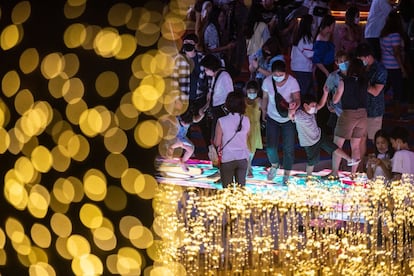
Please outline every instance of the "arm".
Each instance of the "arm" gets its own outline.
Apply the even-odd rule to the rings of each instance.
[[[394,45],[393,48],[393,52],[396,59],[399,65],[402,72],[403,77],[405,77],[407,76],[407,72],[406,72],[401,51],[401,46],[400,44],[398,45]]]
[[[343,80],[340,80],[338,84],[337,92],[333,95],[333,103],[335,104],[339,102],[340,101],[343,94],[344,87],[344,83]]]
[[[368,90],[367,88],[368,93],[372,94],[374,96],[378,96],[380,92],[381,92],[385,85],[383,84],[376,84],[372,85],[368,85]]]
[[[293,102],[289,104],[289,109],[293,109],[295,111],[299,108],[301,103],[300,96],[300,91],[296,91],[298,92],[293,92],[292,94]]]
[[[222,140],[223,134],[221,126],[219,121],[218,120],[216,127],[214,139],[214,145],[218,148],[220,149],[222,145]]]
[[[263,97],[261,105],[262,117],[262,119],[265,123],[266,119],[267,112],[267,108],[269,101],[269,97],[267,91],[263,91]]]
[[[319,110],[326,104],[326,103],[328,95],[328,90],[325,84],[323,90],[324,92],[319,102],[316,107],[318,111]]]
[[[321,70],[327,77],[329,74],[330,73],[322,63],[317,63],[315,64],[317,68]]]

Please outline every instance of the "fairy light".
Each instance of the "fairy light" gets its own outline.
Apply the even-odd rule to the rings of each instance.
[[[228,271],[237,276],[247,272],[268,275],[285,275],[293,272],[305,275],[321,272],[325,275],[366,274],[383,271],[388,275],[397,275],[411,273],[413,248],[412,238],[413,208],[410,198],[414,195],[414,189],[410,177],[404,177],[401,181],[389,183],[382,178],[366,181],[364,175],[359,175],[355,185],[351,186],[340,184],[334,185],[315,179],[309,181],[304,185],[299,184],[300,180],[290,180],[289,188],[276,193],[267,191],[254,191],[245,188],[233,187],[219,190],[189,187],[183,190],[179,200],[174,189],[174,196],[168,196],[172,190],[170,184],[161,184],[159,190],[160,198],[175,198],[180,204],[180,210],[175,213],[176,219],[167,221],[174,223],[165,229],[181,227],[185,241],[177,248],[165,248],[169,253],[176,252],[168,256],[171,261],[181,263],[188,273],[199,273],[211,275],[220,271]]]

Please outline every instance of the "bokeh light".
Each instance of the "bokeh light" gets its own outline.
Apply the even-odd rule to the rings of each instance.
[[[165,225],[159,221],[153,225],[152,202],[158,191],[154,161],[160,143],[165,144],[165,135],[170,134],[163,124],[163,118],[179,114],[185,107],[176,108],[176,101],[181,92],[173,87],[169,78],[174,67],[173,56],[177,50],[178,41],[186,29],[185,14],[186,6],[178,1],[172,1],[168,6],[162,1],[142,1],[122,0],[109,3],[82,0],[24,1],[5,1],[0,8],[0,46],[2,50],[0,113],[0,159],[3,184],[0,219],[0,272],[5,275],[106,275],[113,273],[124,275],[136,275],[173,270],[157,266],[151,270],[144,269],[160,259],[158,234],[166,235],[160,229]]]

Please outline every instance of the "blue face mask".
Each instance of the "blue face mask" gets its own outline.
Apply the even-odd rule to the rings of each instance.
[[[347,71],[349,66],[349,62],[347,61],[344,62],[340,63],[339,62],[338,66],[341,72],[342,71]]]
[[[368,65],[368,61],[364,60],[362,60],[364,66],[367,66]]]
[[[273,76],[273,80],[276,82],[281,82],[285,79],[285,75],[281,75],[283,76]]]

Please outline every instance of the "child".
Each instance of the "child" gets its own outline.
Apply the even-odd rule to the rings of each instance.
[[[409,134],[406,128],[400,126],[396,126],[390,134],[390,139],[392,146],[395,151],[393,158],[391,159],[392,167],[393,180],[400,180],[403,173],[404,174],[414,174],[414,152],[409,150],[408,142]]]
[[[250,133],[248,137],[248,146],[250,153],[248,161],[247,177],[252,178],[253,174],[251,166],[256,150],[257,149],[261,149],[263,148],[261,132],[260,124],[261,108],[261,100],[258,96],[259,89],[259,85],[257,81],[253,80],[246,83],[246,96],[247,94],[246,103],[246,115],[249,119],[250,123]]]
[[[367,164],[367,176],[369,179],[373,179],[379,176],[384,176],[387,180],[392,178],[391,164],[391,160],[393,153],[393,149],[392,149],[390,140],[388,136],[383,129],[381,129],[376,132],[374,137],[375,149],[375,153],[369,156]]]
[[[289,110],[289,118],[296,123],[296,127],[298,134],[299,142],[302,147],[304,147],[307,157],[307,163],[306,172],[308,176],[311,176],[315,165],[319,161],[321,148],[330,154],[332,154],[347,160],[349,167],[358,164],[360,160],[354,160],[322,133],[321,128],[317,125],[316,116],[317,111],[323,107],[326,102],[328,93],[326,90],[318,104],[315,96],[311,94],[307,94],[302,97],[302,109],[298,109],[295,113],[293,108]],[[334,179],[338,179],[338,170],[332,171],[331,175]]]
[[[193,143],[189,140],[187,136],[188,130],[192,123],[196,123],[200,121],[204,116],[205,112],[205,108],[199,109],[199,114],[194,114],[190,108],[182,114],[176,117],[176,123],[178,127],[178,131],[177,133],[175,142],[169,146],[167,154],[168,158],[172,158],[174,149],[181,148],[185,151],[179,161],[181,167],[183,171],[188,172],[189,170],[186,163],[193,153],[195,148]]]

